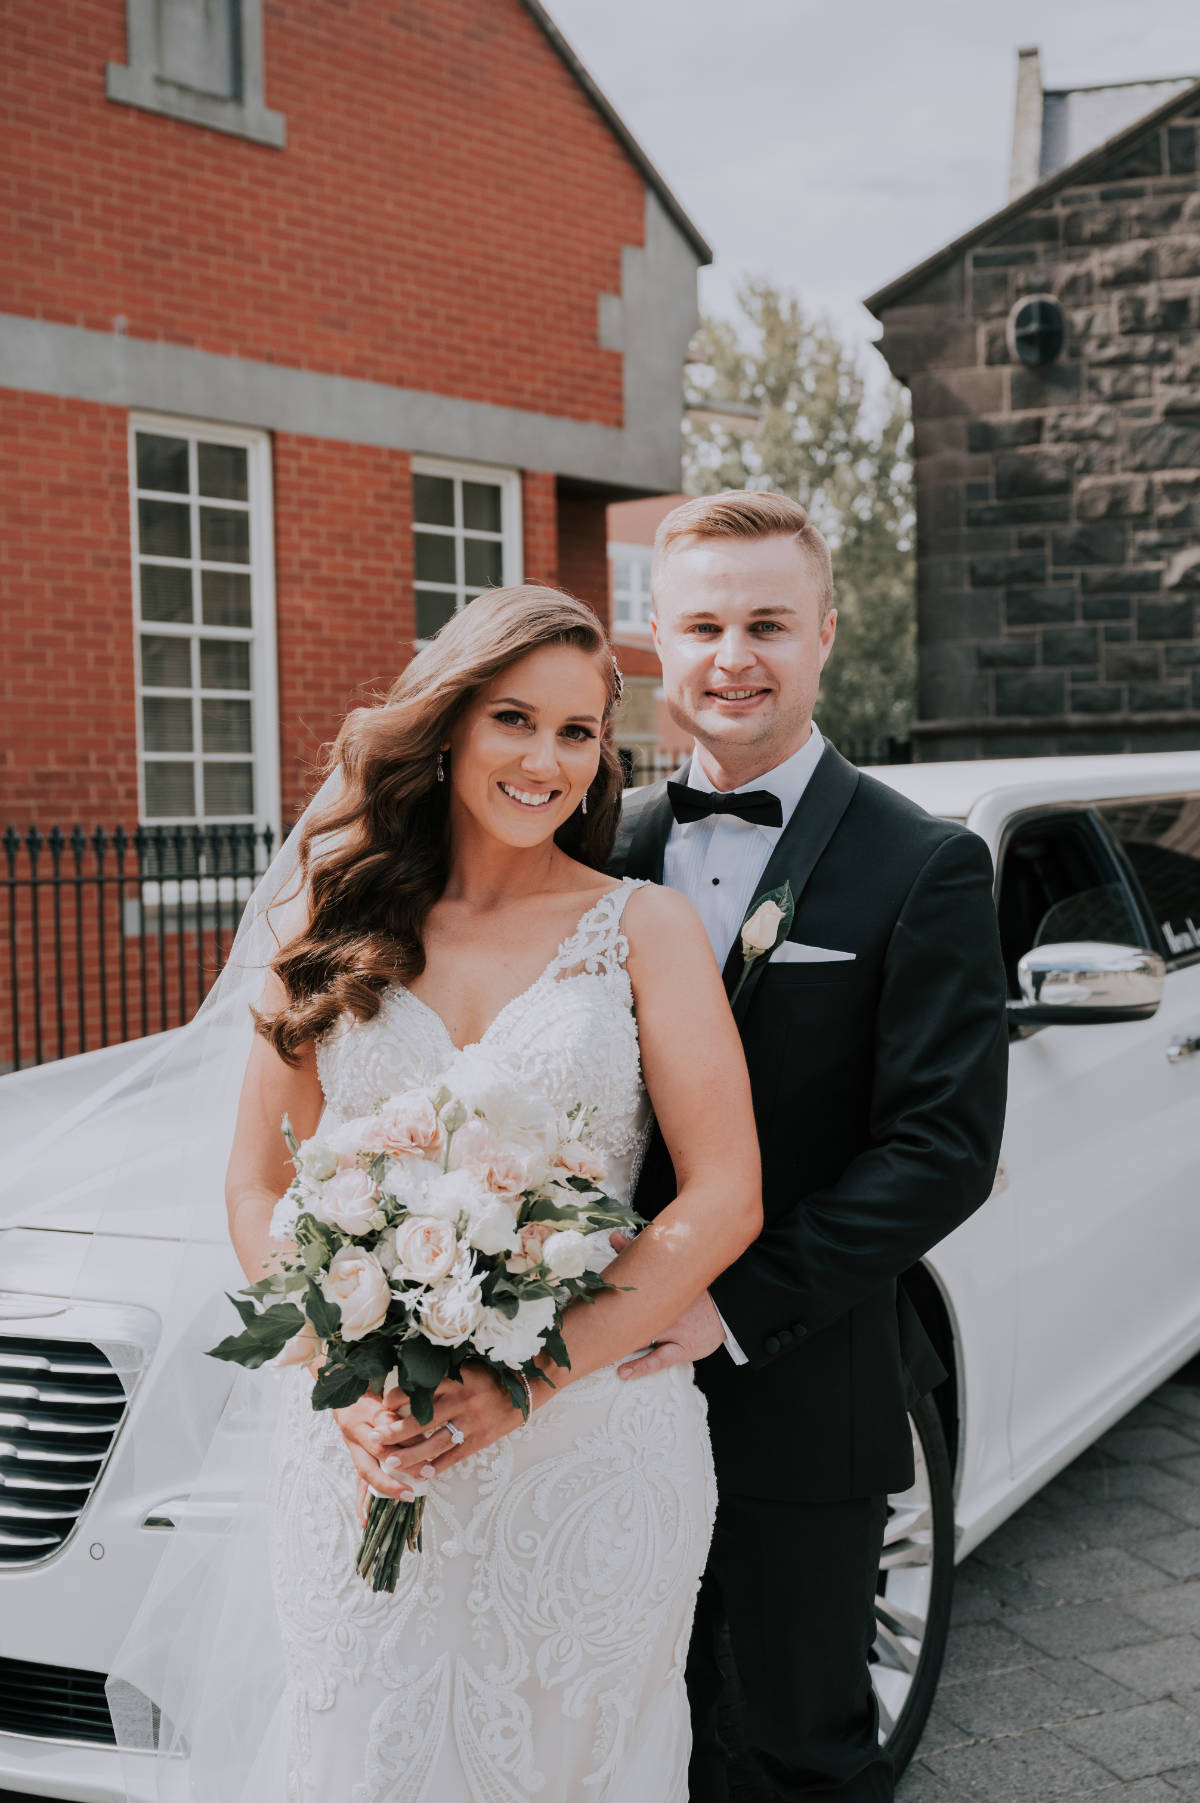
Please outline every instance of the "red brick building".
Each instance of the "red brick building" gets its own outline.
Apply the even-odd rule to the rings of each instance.
[[[0,261],[0,822],[285,825],[307,798],[318,753],[350,703],[387,685],[420,640],[483,587],[524,578],[555,581],[607,611],[606,504],[679,488],[681,363],[696,320],[696,272],[709,250],[536,0],[340,0],[67,0],[57,9],[17,0],[5,10],[4,101],[7,210]]]

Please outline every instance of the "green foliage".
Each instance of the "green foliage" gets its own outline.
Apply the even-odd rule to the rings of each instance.
[[[756,279],[740,289],[738,321],[706,318],[693,345],[688,397],[691,403],[752,408],[744,431],[730,419],[685,425],[685,481],[690,494],[733,488],[771,489],[801,502],[831,545],[839,619],[836,645],[822,680],[817,717],[822,729],[848,752],[907,733],[915,703],[914,507],[907,398],[900,385],[890,380],[881,399],[869,395],[857,357],[837,336],[829,321],[806,314],[797,297]]]
[[[210,1356],[238,1363],[250,1369],[256,1369],[275,1357],[304,1324],[304,1317],[299,1309],[290,1303],[273,1305],[259,1313],[252,1301],[229,1296],[244,1324],[244,1332],[229,1337],[210,1350]]]

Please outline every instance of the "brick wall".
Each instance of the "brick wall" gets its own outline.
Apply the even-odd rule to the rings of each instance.
[[[893,304],[882,306],[884,356],[912,389],[918,500],[919,739],[926,757],[1186,748],[1200,742],[1200,264],[1200,108],[1193,102],[1125,147],[1119,158],[1044,196]],[[1067,332],[1062,354],[1044,367],[1027,367],[1013,356],[1005,325],[1015,304],[1032,293],[1054,296],[1064,308]]]
[[[137,791],[127,418],[124,410],[6,391],[0,398],[0,594],[3,598],[3,653],[0,665],[0,827],[8,820],[136,824]]]
[[[644,179],[517,0],[407,0],[402,7],[350,0],[333,7],[279,0],[264,9],[265,99],[287,117],[288,146],[281,151],[107,101],[104,65],[126,61],[124,0],[74,0],[56,11],[28,0],[6,6],[3,68],[5,150],[12,165],[0,276],[0,310],[131,335],[613,425],[622,424],[622,357],[597,344],[597,296],[621,291],[621,247],[644,241]]]
[[[560,485],[557,498],[558,532],[558,580],[567,592],[589,603],[607,623],[610,617],[606,511],[606,498]]]

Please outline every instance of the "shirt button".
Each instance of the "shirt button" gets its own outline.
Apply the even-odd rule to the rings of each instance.
[[[711,880],[713,886],[718,886],[720,881],[719,877],[714,876]]]

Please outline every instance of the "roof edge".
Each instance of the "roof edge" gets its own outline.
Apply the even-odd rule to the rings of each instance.
[[[711,264],[714,259],[713,251],[665,180],[539,0],[519,0],[526,10],[648,183],[654,189],[665,208],[698,255],[702,267]]]
[[[915,287],[971,249],[973,245],[1081,177],[1091,165],[1099,166],[1200,95],[1200,78],[1155,109],[1035,185],[938,250],[864,299],[862,304],[878,319],[881,310],[893,305],[909,287]]]

